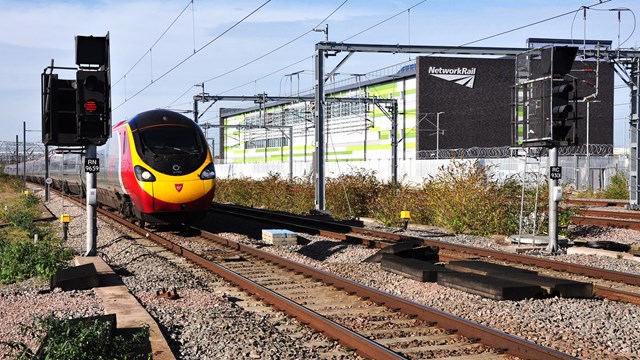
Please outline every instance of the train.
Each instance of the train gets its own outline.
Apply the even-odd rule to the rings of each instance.
[[[181,114],[168,110],[158,109],[144,112],[113,126],[112,137],[102,146],[97,147],[99,170],[96,175],[97,183],[96,190],[98,203],[116,210],[126,219],[139,222],[142,226],[149,224],[191,224],[202,218],[211,205],[215,194],[216,174],[211,152],[201,129],[194,121]],[[59,149],[46,155],[49,159],[49,177],[45,178],[45,157],[22,164],[11,164],[4,167],[4,174],[23,176],[23,166],[27,181],[50,185],[66,193],[86,196],[85,153],[68,147]]]

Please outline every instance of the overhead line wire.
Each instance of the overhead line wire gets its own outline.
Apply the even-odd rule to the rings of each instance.
[[[175,23],[183,14],[189,6],[193,4],[193,0],[190,0],[189,2],[180,13],[165,30],[155,42],[151,46],[129,70],[117,81],[112,85],[115,86],[129,74],[152,50],[157,44],[172,27]],[[195,44],[194,47],[195,50]]]
[[[193,53],[188,56],[177,64],[150,83],[144,87],[128,99],[125,99],[125,101],[116,107],[115,106],[114,110],[118,108],[148,88],[156,82],[164,77],[180,66],[192,57],[205,48],[217,40],[236,27],[245,20],[254,14],[269,3],[272,0],[268,0],[240,20],[235,23],[216,37],[200,48]]]
[[[467,46],[469,45],[480,42],[499,36],[512,32],[516,31],[532,26],[545,22],[569,15],[577,12],[585,8],[585,6],[582,6],[578,9],[574,10],[561,14],[548,18],[531,23],[512,29],[505,31],[489,36],[470,42],[457,46],[460,47]],[[599,5],[612,1],[613,0],[601,0],[597,3],[592,5],[586,6],[588,8]]]
[[[326,21],[349,1],[345,0],[327,16],[315,26],[311,29],[291,40],[260,56],[248,62],[238,66],[235,68],[213,77],[207,80],[203,80],[203,84],[220,78],[230,74],[262,59],[267,56],[272,54],[277,51],[296,41],[312,32],[316,28]],[[171,103],[167,106],[170,106],[181,98],[185,95],[191,90],[192,86],[191,86]],[[292,66],[306,59],[306,58],[291,65]],[[284,68],[285,70],[288,66]],[[240,86],[245,86],[246,84]]]
[[[342,41],[343,42],[350,40],[350,39],[370,30],[371,29],[376,27],[410,10],[422,4],[429,0],[422,0],[414,5],[397,13],[394,15],[373,25],[368,28],[361,31],[347,38]]]

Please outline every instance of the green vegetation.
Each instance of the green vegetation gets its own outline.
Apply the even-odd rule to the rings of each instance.
[[[32,339],[39,340],[39,351],[35,353],[24,343],[7,343],[12,350],[11,358],[20,360],[53,359],[103,360],[120,359],[124,360],[149,359],[150,357],[146,348],[149,331],[148,327],[141,328],[133,333],[130,339],[126,339],[121,335],[111,336],[110,331],[110,323],[103,321],[75,321],[48,316],[34,320],[32,324],[22,328],[23,333]]]
[[[627,172],[618,171],[611,177],[609,186],[605,189],[604,193],[604,197],[608,199],[614,199],[629,200],[629,180]]]
[[[33,221],[42,215],[38,197],[30,194],[25,195],[20,193],[22,185],[19,181],[3,176],[0,180],[0,195],[3,205],[0,209],[0,223],[8,224],[0,229],[0,284],[7,284],[34,277],[48,278],[59,269],[64,267],[75,253],[70,249],[63,248],[60,239],[55,237],[47,225],[38,225]]]
[[[616,199],[625,200],[629,200],[629,176],[627,172],[623,171],[617,171],[611,178],[608,186],[602,191],[594,191],[592,188],[584,191],[575,191],[574,194],[576,197],[587,198]]]
[[[437,175],[424,180],[420,187],[410,186],[400,181],[394,194],[392,184],[379,181],[374,174],[361,169],[326,181],[326,207],[336,219],[348,219],[362,217],[372,217],[387,226],[401,227],[400,211],[407,210],[411,212],[411,222],[444,227],[456,232],[485,235],[497,233],[508,234],[517,232],[520,210],[521,186],[518,181],[511,179],[500,181],[494,178],[492,167],[481,166],[478,162],[453,161],[447,166],[441,167]],[[216,199],[223,202],[302,214],[307,213],[314,207],[314,187],[311,178],[302,179],[298,178],[291,181],[281,179],[277,174],[271,174],[263,180],[239,179],[218,179]],[[538,207],[537,234],[546,226],[545,217],[548,194],[546,182],[542,182],[540,189]],[[532,214],[535,201],[535,188],[526,188],[524,214]]]

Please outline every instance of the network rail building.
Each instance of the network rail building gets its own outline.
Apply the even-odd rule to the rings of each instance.
[[[426,56],[417,58],[414,62],[399,65],[340,82],[328,82],[325,88],[326,97],[396,99],[398,107],[397,132],[397,153],[401,176],[418,179],[430,171],[419,169],[435,167],[422,160],[458,158],[510,157],[514,152],[509,149],[518,143],[514,120],[515,103],[516,63],[514,58],[460,57],[443,57]],[[221,109],[220,118],[225,127],[221,132],[218,144],[223,164],[288,163],[291,145],[294,165],[310,170],[315,148],[314,109],[311,101],[269,103],[245,109]],[[364,102],[326,102],[326,164],[346,162],[386,174],[392,154],[391,117],[386,103]],[[613,103],[614,73],[612,65],[606,62],[584,61],[577,59],[570,75],[576,79],[578,97],[583,97],[598,91],[597,102],[590,103],[589,122],[589,141],[592,146],[603,145],[611,152],[613,141]],[[578,108],[579,120],[577,124],[576,133],[579,144],[585,144],[587,136],[585,103],[579,103]],[[289,138],[288,126],[292,128],[293,138]],[[305,97],[313,97],[313,93],[306,93]]]

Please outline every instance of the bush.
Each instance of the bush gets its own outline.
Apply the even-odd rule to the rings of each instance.
[[[495,233],[510,233],[517,229],[517,214],[519,214],[520,195],[516,181],[508,181],[501,183],[493,179],[489,167],[480,166],[478,162],[453,161],[447,166],[441,167],[437,176],[429,179],[423,183],[424,201],[423,207],[432,210],[431,220],[433,225],[446,227],[457,233],[468,233],[484,235]]]
[[[348,219],[360,217],[372,217],[386,226],[401,226],[400,211],[411,211],[411,222],[445,227],[457,232],[484,235],[495,233],[508,234],[517,232],[520,210],[521,184],[513,179],[502,181],[494,180],[491,167],[481,166],[478,162],[454,161],[447,166],[441,167],[437,176],[426,179],[420,188],[409,187],[400,182],[394,195],[392,184],[379,182],[375,173],[362,169],[327,180],[326,193],[327,210],[337,219]],[[313,208],[315,196],[314,185],[310,179],[282,180],[278,174],[271,174],[263,180],[252,180],[248,178],[218,180],[217,201],[302,214]],[[543,228],[548,195],[547,187],[545,183],[540,187],[537,228]],[[535,189],[525,189],[524,214],[532,214],[535,197]]]
[[[611,178],[609,186],[605,190],[603,194],[605,198],[610,199],[614,199],[629,200],[629,187],[628,174],[621,171],[617,171]]]
[[[347,174],[342,174],[336,178],[331,178],[327,179],[326,190],[326,196],[327,208],[333,216],[339,219],[349,219],[369,216],[370,203],[382,192],[382,185],[376,176],[376,172],[368,172],[364,169],[359,169],[355,173]]]
[[[36,242],[30,239],[18,241],[11,241],[4,239],[0,239],[0,284],[6,284],[16,282],[33,277],[38,277],[47,278],[51,276],[58,270],[66,266],[67,262],[75,256],[75,251],[69,248],[63,248],[61,242],[52,239],[45,238]]]
[[[135,332],[129,340],[120,335],[110,336],[110,323],[102,321],[76,321],[57,319],[53,315],[34,320],[30,326],[26,326],[22,329],[25,334],[40,342],[40,350],[37,354],[32,352],[25,343],[11,343],[7,344],[13,351],[12,358],[21,360],[34,359],[73,359],[84,360],[105,359],[149,359],[151,354],[146,354],[140,349],[145,349],[149,335],[149,328],[145,327]]]
[[[11,283],[34,277],[48,278],[65,265],[76,253],[71,249],[63,248],[61,240],[55,239],[47,227],[35,225],[34,220],[41,215],[42,210],[39,206],[39,199],[33,195],[21,195],[6,198],[5,206],[0,211],[1,221],[11,225],[0,229],[0,283],[4,284]],[[36,234],[38,238],[37,243],[33,240]]]
[[[400,227],[404,225],[400,215],[400,211],[410,211],[411,217],[410,221],[414,223],[427,224],[431,224],[432,213],[431,209],[425,205],[424,196],[424,192],[412,188],[401,184],[398,185],[397,194],[393,194],[392,184],[387,184],[374,200],[371,202],[369,210],[370,215],[384,226],[396,227]]]
[[[281,179],[279,174],[269,174],[266,178],[259,180],[253,180],[249,178],[229,179],[218,179],[216,187],[216,201],[223,203],[230,203],[243,206],[252,207],[259,207],[277,211],[286,211],[298,214],[308,213],[313,207],[315,194],[313,185],[308,179],[298,178],[294,178],[292,181]]]

